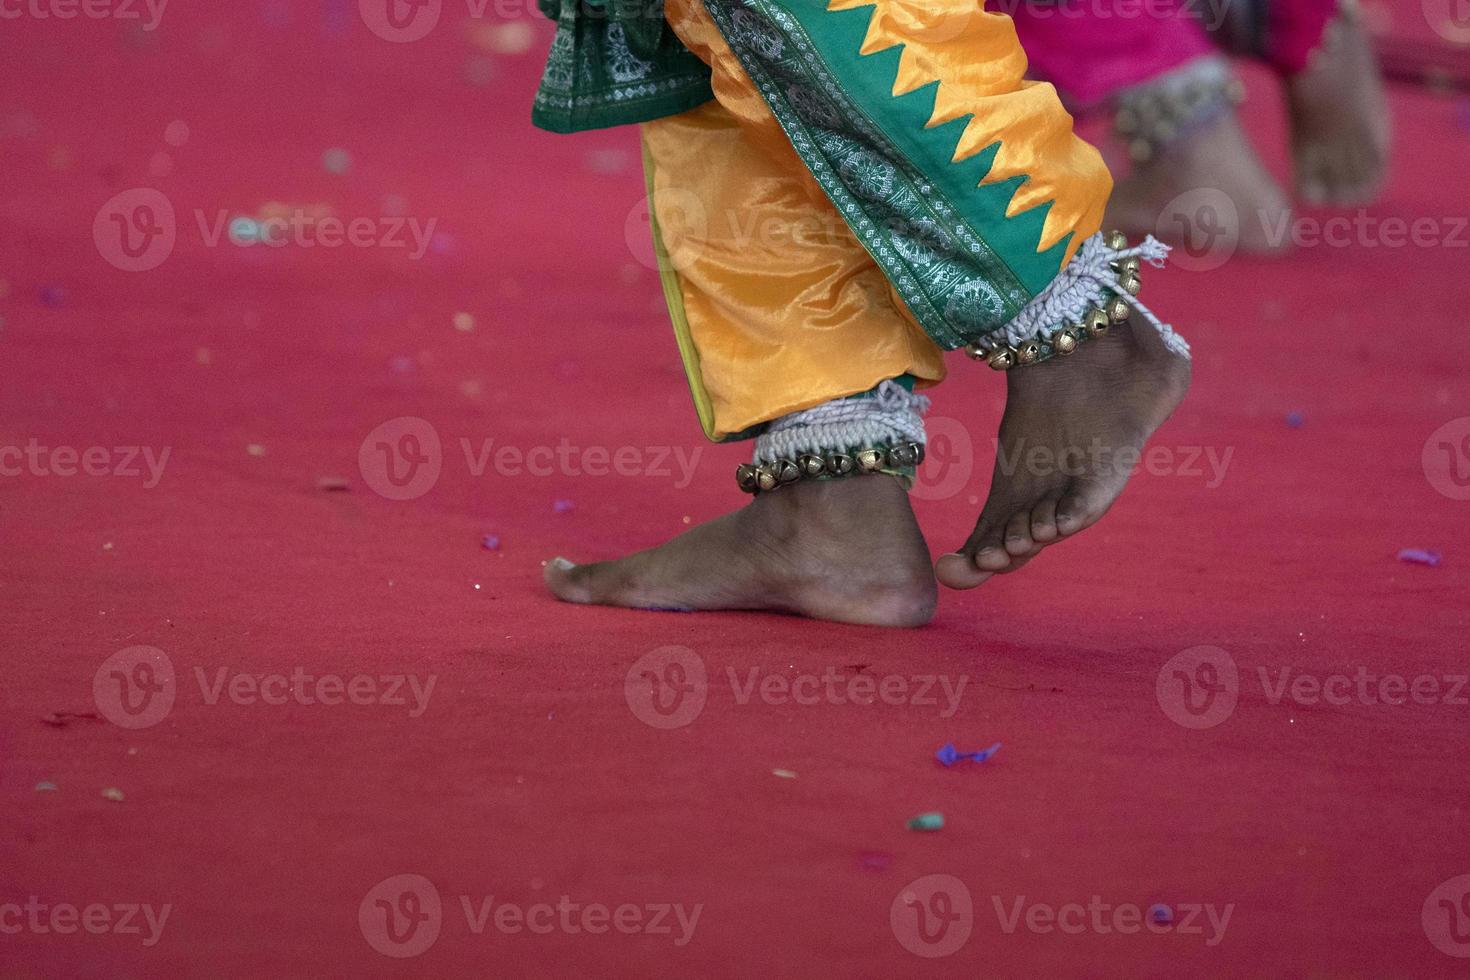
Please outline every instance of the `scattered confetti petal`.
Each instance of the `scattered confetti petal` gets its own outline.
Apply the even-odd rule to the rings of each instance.
[[[66,302],[66,294],[64,289],[57,285],[47,285],[40,288],[39,296],[42,303],[48,307],[53,308],[61,307]]]
[[[1287,414],[1285,419],[1286,423],[1289,427],[1294,429],[1301,428],[1304,424],[1305,419],[1302,413],[1294,411]]]
[[[894,857],[891,853],[883,852],[864,851],[858,854],[858,866],[861,870],[879,872],[888,870],[892,864]]]
[[[1148,916],[1150,920],[1156,923],[1170,923],[1173,919],[1173,914],[1170,907],[1161,903],[1157,903],[1150,906],[1148,910]]]
[[[471,314],[467,312],[456,312],[453,317],[453,324],[456,330],[465,333],[473,332],[476,324],[475,317]]]
[[[977,763],[983,763],[991,757],[1003,746],[998,742],[985,749],[975,752],[959,752],[953,743],[947,743],[934,753],[937,760],[946,767],[951,767],[962,761],[969,761]]]
[[[58,791],[58,787],[54,782],[46,781],[36,783],[35,792],[53,792]]]
[[[348,480],[344,478],[336,476],[323,476],[317,480],[317,488],[323,491],[330,492],[345,492],[350,490],[350,484]]]
[[[64,727],[74,720],[83,720],[96,721],[101,720],[96,712],[75,712],[61,711],[51,713],[40,719],[45,723],[54,727]]]
[[[324,151],[322,158],[322,166],[329,173],[340,176],[346,174],[352,168],[352,156],[348,151],[339,147],[335,147]]]
[[[796,779],[798,775],[796,772],[785,769],[772,769],[772,775],[785,779]]]
[[[499,536],[494,534],[484,534],[481,542],[483,550],[492,551],[499,551],[501,544],[501,540]]]
[[[1436,551],[1420,549],[1404,549],[1399,552],[1397,556],[1400,561],[1407,563],[1424,565],[1430,567],[1438,567],[1442,560],[1442,555]]]
[[[906,825],[908,829],[919,831],[936,831],[942,829],[945,823],[943,814],[939,812],[925,812],[917,815],[909,820]]]
[[[574,505],[572,501],[568,499],[558,499],[553,502],[553,512],[560,514],[569,513],[574,509]]]
[[[253,443],[246,446],[247,454],[254,457],[261,457],[266,454],[266,450],[263,445]]]
[[[102,790],[101,794],[103,798],[117,802],[123,801],[125,797],[122,791],[115,787],[109,787]]]

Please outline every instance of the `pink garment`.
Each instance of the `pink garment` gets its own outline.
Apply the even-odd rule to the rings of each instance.
[[[1247,25],[1234,36],[1223,16],[1212,14],[1197,0],[1005,0],[1001,0],[999,9],[1011,14],[1035,76],[1052,82],[1071,105],[1084,108],[1106,101],[1120,90],[1152,80],[1195,59],[1227,48],[1233,53],[1258,58],[1285,75],[1303,70],[1339,6],[1339,0],[1223,0],[1241,15],[1235,23]]]
[[[1121,90],[1151,80],[1203,55],[1213,54],[1217,49],[1201,23],[1172,0],[1138,2],[1136,16],[1121,16],[1122,4],[1100,4],[1095,0],[1058,0],[1054,3],[1023,0],[1014,4],[1003,2],[1001,9],[1011,14],[1034,76],[1053,83],[1070,106],[1085,108],[1105,101]]]

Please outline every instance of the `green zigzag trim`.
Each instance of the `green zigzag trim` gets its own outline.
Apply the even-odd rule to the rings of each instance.
[[[805,1],[780,3],[800,22],[825,55],[829,67],[857,98],[889,138],[907,154],[957,208],[978,236],[1002,259],[1033,296],[1041,291],[1059,272],[1073,233],[1043,252],[1039,248],[1051,201],[1007,217],[1008,206],[1027,177],[1021,176],[982,185],[1000,149],[1000,140],[965,161],[954,162],[955,153],[972,114],[937,127],[927,128],[934,111],[939,85],[937,81],[898,97],[892,95],[905,45],[899,44],[868,55],[858,54],[867,38],[876,4],[839,11],[827,10],[825,0]]]
[[[966,119],[928,130],[939,82],[895,99],[892,92],[902,48],[898,46],[867,56],[858,55],[874,11],[871,5],[849,11],[828,12],[825,0],[704,0],[705,6],[814,177],[929,336],[949,350],[989,335],[1009,322],[1059,272],[1067,241],[1043,253],[1035,252],[1049,204],[1006,219],[1005,209],[1025,177],[983,186],[1000,144],[956,164],[953,159]]]

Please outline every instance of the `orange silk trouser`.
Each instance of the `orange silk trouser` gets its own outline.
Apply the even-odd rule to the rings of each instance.
[[[650,213],[667,299],[701,423],[712,440],[736,437],[763,423],[838,398],[868,391],[884,380],[908,375],[923,387],[945,378],[944,351],[923,329],[810,171],[701,0],[666,0],[665,15],[681,41],[712,68],[715,102],[642,125]],[[1005,140],[1018,163],[1014,210],[1048,204],[1043,246],[1056,247],[1063,263],[1082,240],[1097,230],[1112,181],[1095,150],[1072,135],[1072,122],[1050,87],[1023,81],[1026,63],[1008,18],[984,12],[978,0],[865,0],[876,9],[874,31],[887,27],[907,45],[903,70],[911,73],[910,89],[931,76],[942,81],[936,120],[947,102],[978,117],[980,106],[993,107],[979,145]],[[945,29],[945,17],[957,18],[961,28]],[[855,4],[830,0],[833,9]]]

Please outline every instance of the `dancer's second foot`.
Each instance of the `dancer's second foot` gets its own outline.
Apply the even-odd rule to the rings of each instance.
[[[1307,68],[1287,81],[1287,90],[1298,193],[1311,204],[1360,205],[1371,203],[1380,190],[1386,176],[1390,145],[1390,118],[1382,77],[1366,33],[1356,19],[1340,16],[1328,29],[1324,43]]]
[[[1289,240],[1282,232],[1290,218],[1290,205],[1285,193],[1261,162],[1232,110],[1195,133],[1161,147],[1153,159],[1135,166],[1131,173],[1117,183],[1103,225],[1137,235],[1152,234],[1197,254],[1217,248],[1223,237],[1232,246],[1253,254],[1284,251]]]
[[[1084,344],[1074,355],[1008,371],[1008,402],[999,433],[998,454],[988,498],[972,534],[958,552],[941,557],[935,568],[940,582],[956,590],[974,588],[995,574],[1017,571],[1048,546],[1088,528],[1104,515],[1125,487],[1137,452],[1180,403],[1190,384],[1190,362],[1168,351],[1154,328],[1127,324],[1114,327],[1114,335]]]
[[[547,564],[544,578],[551,591],[563,601],[651,609],[704,610],[769,610],[856,624],[912,627],[929,621],[936,603],[936,588],[928,551],[913,514],[905,488],[894,478],[882,474],[796,484],[759,496],[743,509],[692,529],[658,547],[617,560],[578,565],[559,558]]]

